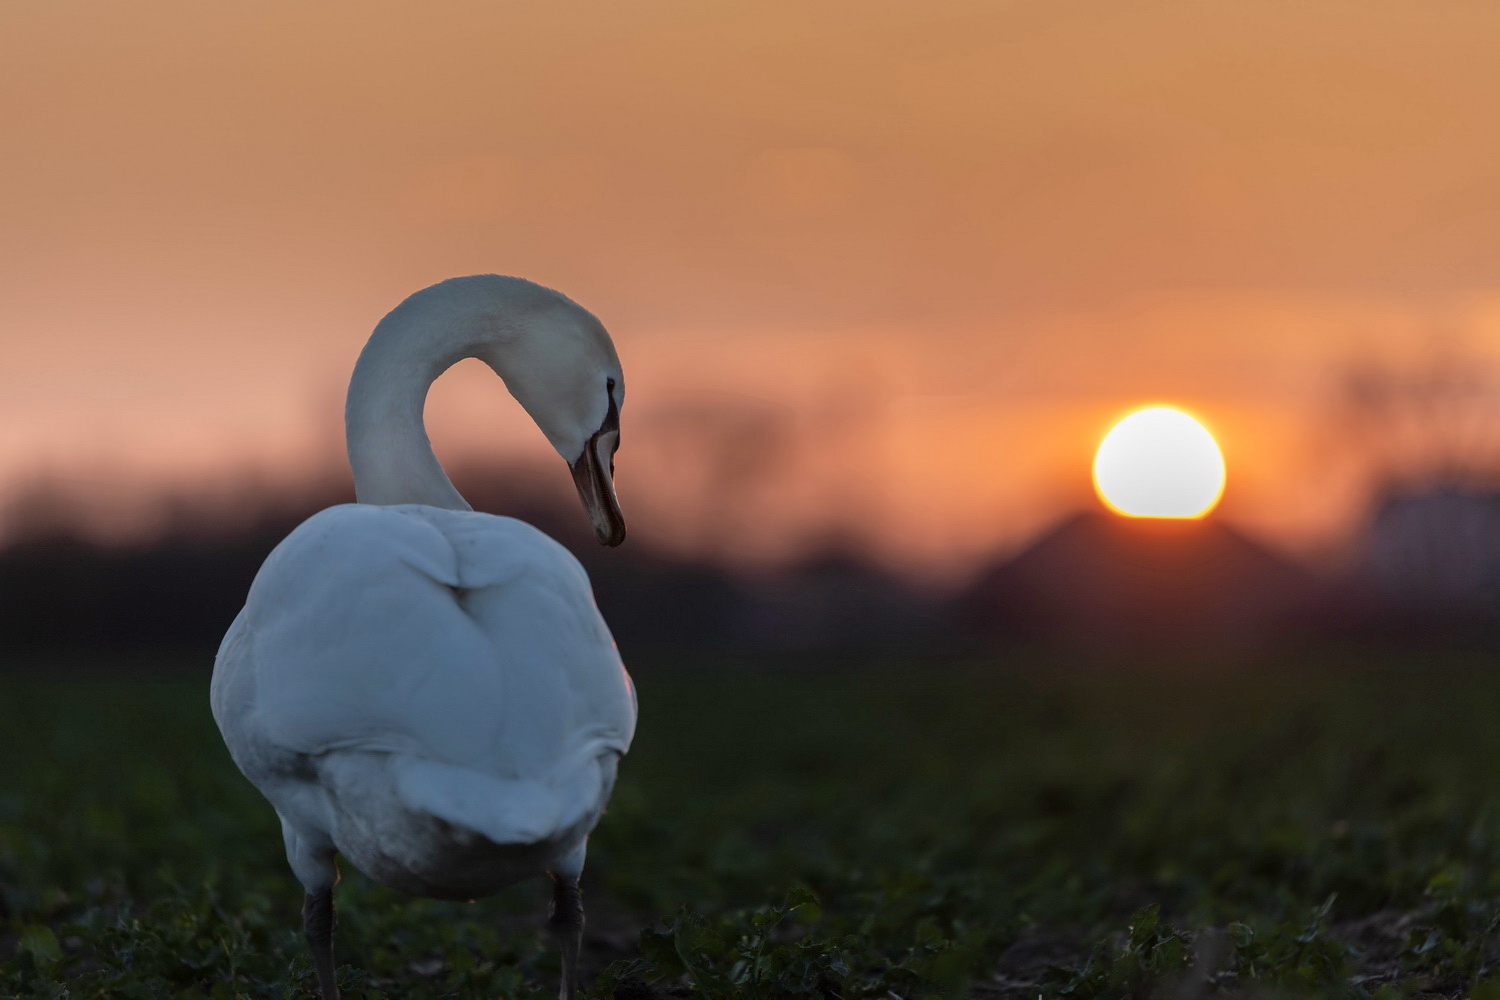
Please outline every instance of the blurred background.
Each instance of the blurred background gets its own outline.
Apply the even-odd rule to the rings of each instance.
[[[465,361],[435,384],[425,414],[438,455],[475,508],[529,519],[580,555],[640,692],[642,724],[590,853],[585,964],[595,999],[1301,997],[1500,997],[1500,728],[1500,163],[1500,5],[1470,2],[1084,0],[480,2],[7,0],[0,8],[0,996],[236,998],[309,995],[310,973],[273,813],[230,763],[206,707],[213,651],[269,549],[314,510],[354,499],[343,450],[342,395],[356,356],[377,321],[411,292],[456,274],[508,272],[560,289],[597,314],[615,337],[628,382],[617,483],[631,534],[620,550],[596,544],[562,463],[487,368]],[[535,884],[474,906],[403,898],[347,871],[339,893],[346,998],[555,997],[558,969]],[[1221,504],[1199,520],[1125,519],[1099,502],[1089,472],[1099,441],[1127,412],[1179,405],[1213,433],[1228,471]]]
[[[1488,642],[1500,567],[1500,135],[1493,117],[1500,13],[1485,5],[1058,3],[685,4],[448,4],[442,17],[393,3],[110,4],[81,2],[8,5],[0,42],[0,439],[0,642],[13,647],[209,644],[222,632],[268,547],[313,509],[352,498],[342,451],[341,391],[372,325],[409,292],[456,273],[512,272],[561,289],[601,316],[616,338],[630,384],[618,483],[632,538],[619,554],[593,551],[561,463],[485,368],[467,361],[437,383],[426,414],[435,446],[477,508],[529,517],[584,555],[624,646],[784,649],[1061,638],[1088,643],[1193,632],[1241,637],[1370,630]],[[1088,483],[1092,451],[1115,418],[1153,401],[1184,405],[1211,429],[1227,457],[1228,491],[1210,519],[1171,530],[1106,518]]]

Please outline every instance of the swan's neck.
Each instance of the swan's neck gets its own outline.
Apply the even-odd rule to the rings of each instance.
[[[471,323],[415,323],[421,312],[399,308],[378,325],[355,366],[348,393],[345,414],[347,446],[358,502],[378,505],[419,504],[457,510],[472,509],[446,475],[434,453],[423,423],[424,404],[431,384],[454,363],[477,354],[483,342]]]

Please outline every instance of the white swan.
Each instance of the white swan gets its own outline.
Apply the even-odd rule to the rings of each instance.
[[[625,534],[611,481],[625,384],[612,342],[597,318],[561,294],[517,278],[485,275],[449,280],[412,295],[379,323],[355,366],[346,403],[347,444],[359,502],[323,510],[295,529],[268,557],[217,654],[211,693],[213,713],[234,761],[280,816],[288,861],[306,891],[303,919],[323,1000],[337,998],[332,943],[336,851],[372,879],[400,890],[441,898],[475,898],[544,871],[553,877],[552,927],[563,953],[562,997],[575,995],[583,916],[578,886],[587,836],[601,815],[636,725],[635,694],[581,566],[561,545],[521,521],[473,512],[439,467],[422,424],[423,403],[431,382],[459,359],[478,357],[495,370],[568,464],[600,541],[617,546]]]

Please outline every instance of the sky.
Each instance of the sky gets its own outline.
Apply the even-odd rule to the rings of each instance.
[[[1358,364],[1416,371],[1440,356],[1485,373],[1500,357],[1500,6],[1485,2],[888,2],[352,2],[231,4],[14,0],[0,10],[0,516],[39,482],[66,485],[102,534],[146,531],[161,491],[218,496],[340,468],[340,394],[367,331],[407,293],[457,273],[515,273],[560,289],[596,313],[614,334],[630,385],[617,483],[634,538],[749,561],[793,557],[823,535],[856,541],[890,563],[940,574],[971,566],[1092,500],[1087,477],[1094,447],[1116,418],[1148,403],[1183,405],[1218,437],[1230,471],[1220,516],[1290,550],[1321,551],[1356,531],[1365,509],[1373,443],[1339,419],[1339,380]],[[438,455],[455,464],[529,461],[569,490],[565,469],[487,371],[470,361],[438,381],[427,414]]]

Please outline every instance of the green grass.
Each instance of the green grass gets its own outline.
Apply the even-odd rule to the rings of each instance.
[[[1349,653],[1232,669],[1192,661],[1153,669],[1065,670],[1034,662],[957,667],[914,662],[900,670],[635,669],[644,716],[613,803],[592,842],[586,885],[588,970],[597,996],[810,997],[1414,996],[1500,995],[1486,980],[1500,970],[1500,670],[1447,657],[1375,664]],[[272,812],[230,765],[206,709],[206,679],[49,679],[0,677],[0,997],[310,997],[312,984],[299,923],[300,890],[286,869]],[[377,887],[346,867],[337,940],[347,998],[553,996],[558,961],[541,928],[547,890],[541,881],[472,905],[415,900]]]

